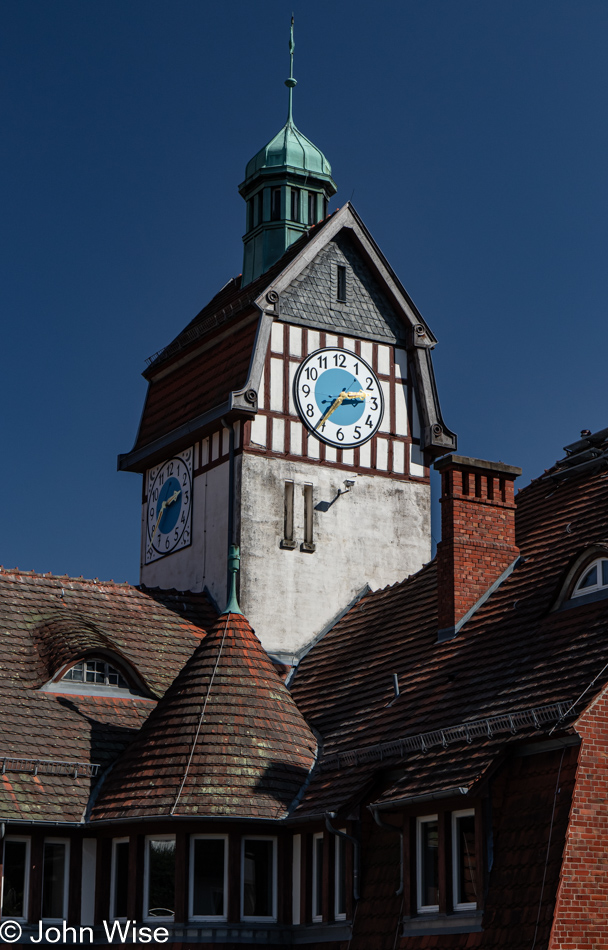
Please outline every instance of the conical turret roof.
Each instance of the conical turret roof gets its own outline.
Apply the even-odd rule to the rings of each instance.
[[[124,751],[102,786],[91,815],[93,820],[154,816],[209,816],[279,818],[286,816],[315,761],[316,740],[245,617],[232,613],[221,616],[148,718],[134,742]]]

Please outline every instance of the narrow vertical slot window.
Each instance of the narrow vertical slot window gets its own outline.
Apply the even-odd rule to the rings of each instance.
[[[192,836],[190,847],[190,908],[189,915],[191,919],[201,919],[226,920],[227,912],[226,900],[227,890],[227,836]]]
[[[247,229],[248,231],[252,230],[254,226],[254,198],[250,198],[247,203],[247,210],[248,214]]]
[[[419,912],[424,913],[438,912],[439,908],[438,879],[438,849],[439,827],[437,814],[417,819],[417,907]]]
[[[44,843],[43,860],[42,915],[43,920],[64,920],[67,916],[68,873],[69,855],[69,844],[68,840],[46,839]]]
[[[312,554],[315,550],[313,531],[313,488],[312,484],[306,484],[303,489],[304,503],[304,540],[301,546],[301,550]]]
[[[271,220],[280,220],[281,216],[281,187],[276,187],[271,189]]]
[[[284,536],[280,546],[287,549],[293,549],[296,545],[294,537],[294,482],[290,480],[285,482],[284,505]]]
[[[317,922],[322,920],[323,908],[323,868],[324,846],[324,837],[322,833],[318,833],[313,836],[312,888],[312,915],[313,921]]]
[[[317,194],[314,192],[308,192],[308,224],[311,225],[315,224],[317,221]]]
[[[242,844],[242,871],[241,914],[243,919],[266,920],[276,920],[276,838],[244,838]]]
[[[27,901],[29,881],[29,860],[30,842],[28,838],[5,838],[3,856],[3,873],[0,905],[2,918],[27,919]]]
[[[336,299],[340,302],[346,302],[346,267],[343,265],[337,265]]]
[[[262,204],[263,192],[259,191],[254,197],[254,209],[253,220],[253,227],[255,227],[261,223],[262,219]]]
[[[144,913],[145,918],[173,920],[175,901],[175,838],[171,836],[159,836],[146,838],[145,862]]]
[[[477,878],[475,816],[474,811],[460,811],[452,813],[452,848],[453,870],[453,892],[454,910],[474,910],[477,906]]]
[[[291,188],[291,220],[295,222],[299,222],[300,211],[299,213],[300,201],[300,190],[296,188]]]
[[[335,836],[335,889],[334,916],[336,920],[344,920],[346,917],[346,840],[339,836]]]
[[[127,901],[129,878],[129,838],[113,839],[112,848],[111,891],[111,901],[110,912],[112,919],[127,919]]]

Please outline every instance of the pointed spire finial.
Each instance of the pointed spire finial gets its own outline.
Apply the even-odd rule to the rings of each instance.
[[[239,606],[236,593],[236,579],[240,566],[240,552],[239,547],[231,544],[228,559],[228,570],[231,576],[230,581],[230,587],[227,604],[223,614],[228,614],[230,613],[242,615],[242,612]]]
[[[293,59],[295,47],[294,36],[294,17],[292,13],[289,45],[290,57],[290,76],[285,82],[285,84],[288,88],[289,92],[288,111],[288,122],[293,122],[293,88],[298,83],[293,76]]]

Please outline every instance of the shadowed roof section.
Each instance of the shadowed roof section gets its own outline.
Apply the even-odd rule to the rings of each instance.
[[[92,820],[163,816],[212,816],[278,819],[286,817],[307,778],[316,756],[316,740],[246,619],[238,614],[222,615],[147,720],[136,741],[125,751],[105,781],[92,814]]]

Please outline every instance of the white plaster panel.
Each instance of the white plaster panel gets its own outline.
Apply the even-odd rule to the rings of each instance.
[[[318,331],[308,329],[308,353],[312,353],[320,347],[320,336]]]
[[[202,440],[201,447],[201,466],[204,466],[208,464],[210,460],[209,454],[210,446],[210,441],[208,437]]]
[[[242,461],[241,578],[240,605],[268,652],[288,658],[322,633],[368,582],[373,590],[393,583],[418,570],[430,557],[430,490],[428,484],[396,480],[385,476],[359,475],[352,490],[340,496],[326,511],[317,509],[319,502],[331,502],[343,486],[346,470],[287,459],[268,458],[245,454]],[[284,482],[294,480],[294,526],[297,549],[284,551],[279,546],[283,533],[284,505]],[[313,487],[315,553],[300,551],[303,536],[304,502],[302,487],[312,481]]]
[[[272,324],[271,333],[271,351],[275,353],[283,353],[284,337],[283,338],[284,328],[284,324],[276,322]]]
[[[328,347],[338,347],[338,337],[331,334],[326,334],[326,341],[325,345]]]
[[[376,468],[385,471],[388,469],[388,440],[377,437],[376,462]]]
[[[199,456],[200,454],[200,447],[199,443],[195,443],[194,448],[193,461],[193,465],[194,469],[198,469],[200,462]]]
[[[320,459],[320,443],[314,436],[310,435],[306,435],[305,437],[307,441],[307,454],[309,458],[316,459]]]
[[[219,457],[219,432],[215,432],[212,436],[211,445],[211,461],[216,461]]]
[[[301,327],[289,326],[289,351],[292,356],[296,357],[300,357],[302,353],[302,331]]]
[[[419,477],[424,477],[425,473],[424,466],[424,457],[419,445],[412,443],[410,447],[410,474]]]
[[[228,538],[228,485],[229,465],[227,460],[193,479],[192,521],[192,544],[141,568],[141,583],[151,587],[166,589],[201,591],[206,587],[222,609],[226,599],[227,550]],[[235,458],[235,472],[237,484],[240,478],[242,455]],[[143,523],[145,527],[145,505]]]
[[[354,449],[347,449],[342,451],[342,458],[343,464],[351,466],[354,465]]]
[[[327,461],[336,462],[337,460],[337,451],[333,446],[327,445],[325,447],[325,456]]]
[[[369,441],[361,446],[359,450],[360,454],[360,464],[362,467],[369,468],[371,465],[371,441]]]
[[[302,425],[298,422],[292,422],[290,425],[290,450],[291,454],[300,455],[302,454]]]
[[[293,396],[293,381],[299,365],[290,361],[289,366],[289,414],[296,416],[297,412]]]
[[[275,418],[271,419],[272,431],[272,450],[276,452],[283,453],[285,450],[285,425],[283,419]]]
[[[385,375],[390,375],[390,347],[379,343],[378,348],[378,373]]]
[[[395,376],[404,380],[407,378],[407,352],[404,350],[396,347],[394,351],[395,367]]]
[[[344,348],[352,352],[355,352],[355,343],[354,339],[348,337],[344,337],[343,342]]]
[[[391,430],[390,422],[391,416],[391,384],[389,381],[379,380],[382,390],[384,398],[384,412],[380,427],[380,431],[385,432],[390,432]]]
[[[266,448],[267,440],[267,417],[261,413],[257,413],[252,421],[251,432],[251,441],[256,444]]]
[[[229,454],[230,436],[230,431],[225,427],[222,431],[222,454]]]
[[[364,360],[371,366],[373,365],[373,346],[371,342],[365,341],[361,341],[361,355]]]
[[[396,473],[404,473],[405,469],[405,444],[396,440],[393,440],[393,461],[392,470]]]
[[[272,411],[283,412],[283,359],[271,358],[271,368],[270,377],[271,381],[270,394],[270,407]]]
[[[240,448],[241,432],[241,421],[237,420],[234,424],[235,442],[235,448]]]
[[[404,436],[408,434],[407,396],[407,388],[405,384],[395,382],[395,430],[396,434]]]

